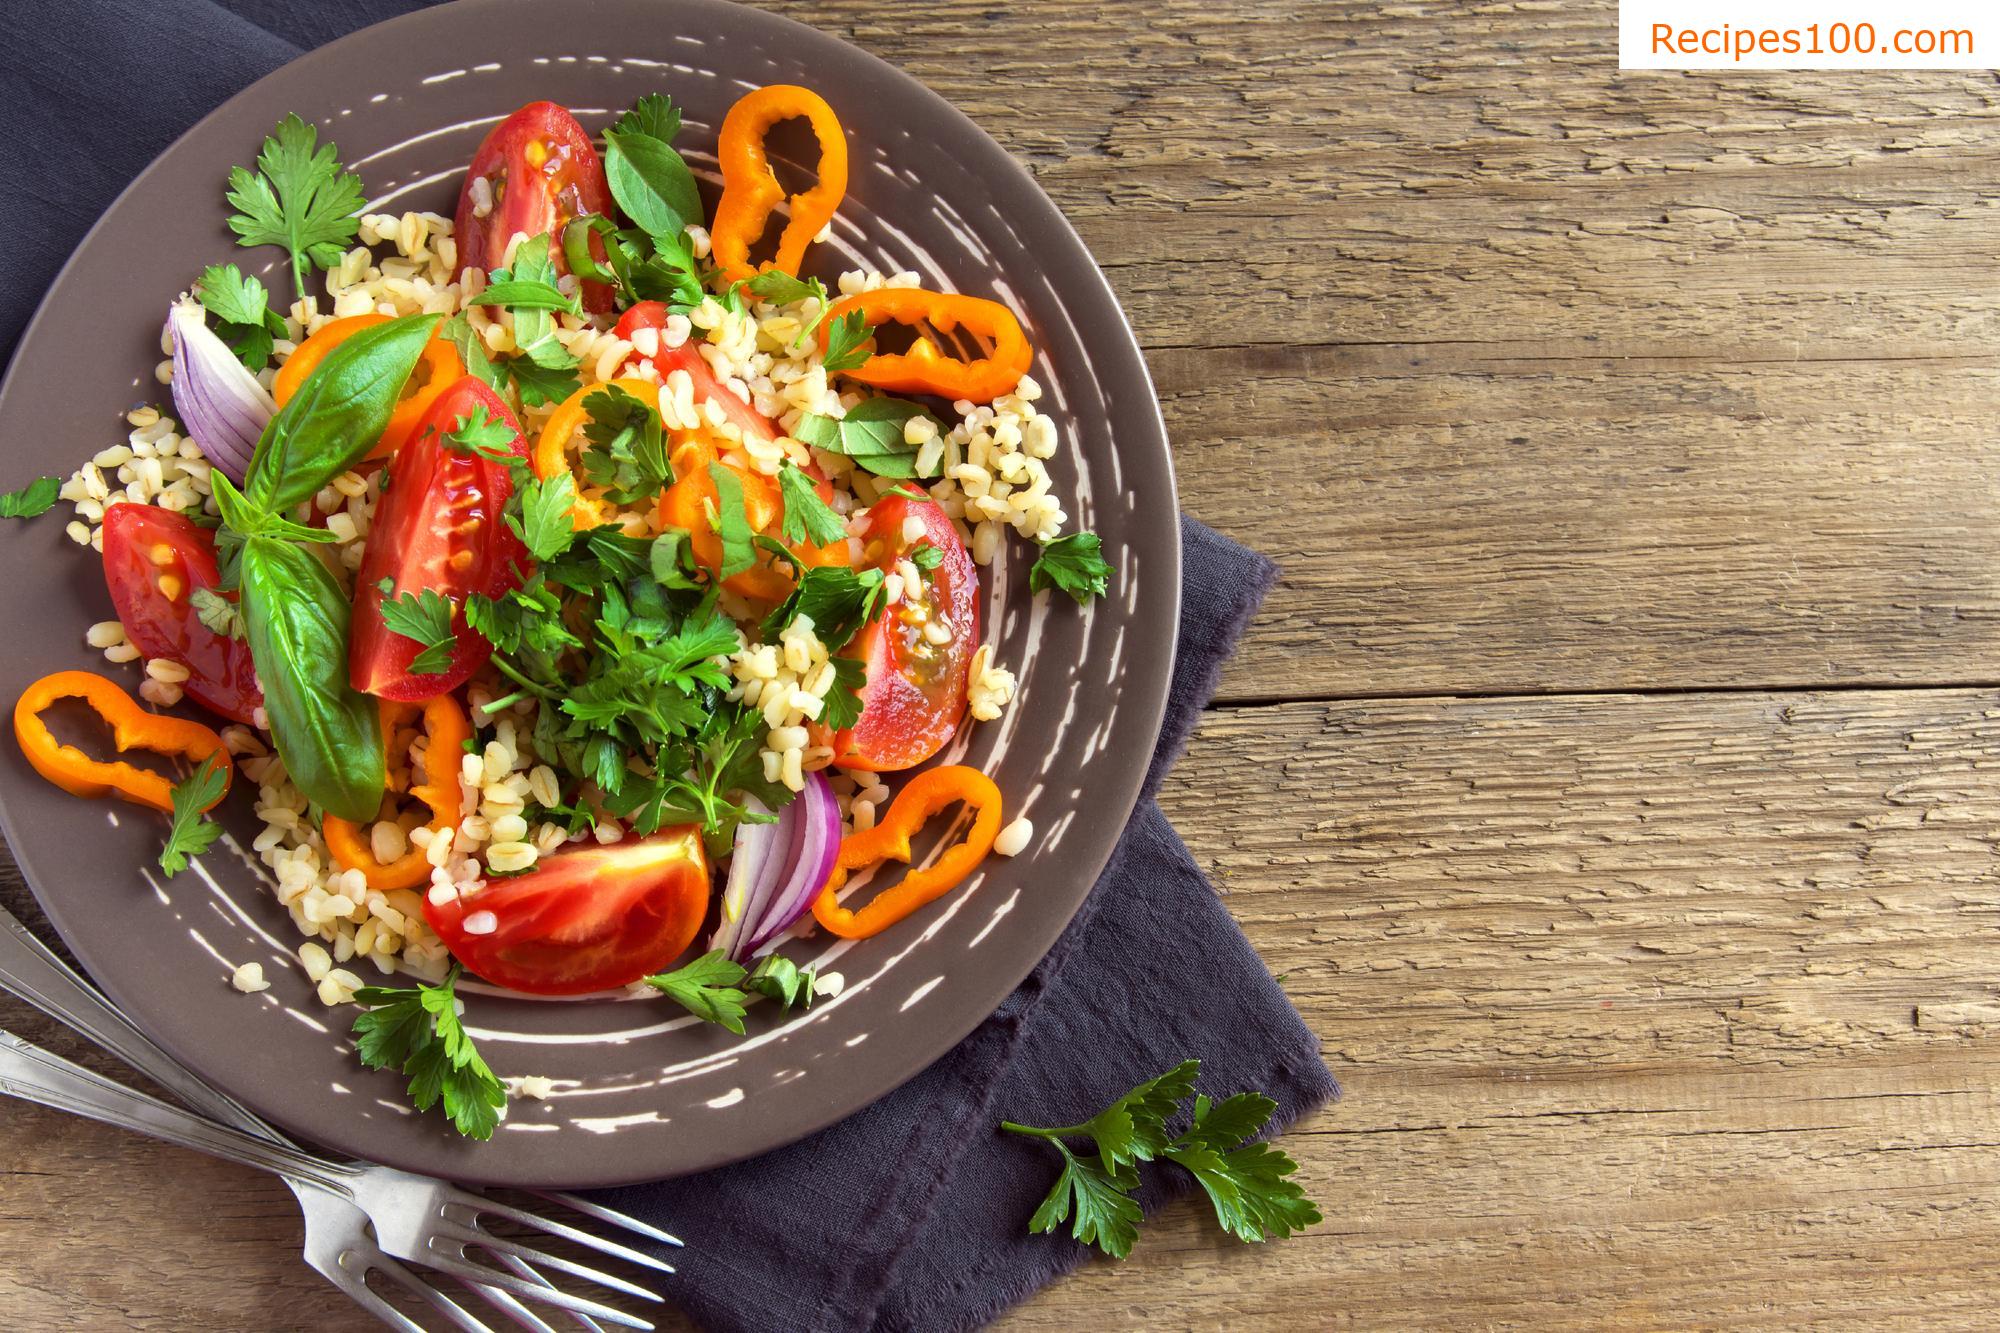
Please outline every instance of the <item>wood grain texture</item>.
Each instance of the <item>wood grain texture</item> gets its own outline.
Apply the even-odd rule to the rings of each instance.
[[[1804,1327],[1992,1328],[2000,1314],[1983,1269],[2000,1235],[2000,989],[2000,670],[1992,405],[2000,395],[2000,214],[1986,186],[2000,165],[2000,88],[1988,73],[1619,74],[1612,4],[1196,0],[795,2],[766,5],[857,41],[936,87],[1024,159],[1081,230],[1127,306],[1158,381],[1189,511],[1284,560],[1286,572],[1162,801],[1322,1040],[1348,1095],[1287,1140],[1329,1220],[1309,1235],[1267,1248],[1229,1244],[1186,1202],[1153,1221],[1128,1262],[1092,1264],[1000,1321],[1006,1329]],[[8,1104],[0,1114],[0,1328],[366,1328],[297,1258],[297,1210],[278,1186],[178,1151]],[[1,1000],[0,1024],[81,1056],[61,1032]]]

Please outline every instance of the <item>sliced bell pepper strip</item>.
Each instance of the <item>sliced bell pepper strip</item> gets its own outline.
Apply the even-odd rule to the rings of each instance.
[[[592,384],[579,389],[560,404],[545,424],[534,445],[531,464],[538,479],[547,480],[567,472],[573,473],[569,452],[572,440],[582,443],[581,429],[590,419],[584,401],[605,388],[606,384]],[[582,480],[575,481],[577,498],[571,510],[573,524],[580,531],[609,522],[610,511],[602,499],[584,494]],[[659,408],[659,385],[633,376],[608,382],[639,399],[656,412]]]
[[[367,457],[374,459],[390,457],[406,442],[432,402],[466,373],[454,345],[440,336],[429,340],[384,433]],[[388,321],[388,317],[378,313],[352,316],[331,321],[301,344],[280,368],[273,383],[273,398],[282,408],[323,359],[335,347],[360,330]]]
[[[427,738],[422,781],[413,782],[391,775],[391,791],[406,790],[430,810],[429,827],[434,834],[459,826],[462,810],[462,793],[459,779],[460,757],[472,732],[468,716],[455,697],[446,693],[419,704],[384,700],[379,711],[386,746],[393,743],[396,732],[421,710],[423,730]],[[425,849],[411,845],[404,855],[385,865],[375,859],[371,840],[357,824],[330,814],[323,816],[322,831],[330,856],[344,869],[360,869],[369,890],[385,892],[414,888],[429,881],[432,869]]]
[[[110,794],[172,814],[172,779],[122,761],[97,761],[75,747],[58,743],[39,714],[59,699],[81,699],[109,725],[117,752],[142,750],[185,759],[197,767],[219,753],[225,761],[224,796],[234,769],[221,736],[202,724],[169,715],[148,712],[114,682],[93,673],[73,670],[53,673],[31,684],[18,700],[14,714],[14,732],[28,761],[42,777],[74,795],[91,799]]]
[[[822,352],[826,350],[833,325],[845,314],[858,311],[869,328],[890,322],[914,326],[923,324],[947,334],[960,326],[994,343],[986,357],[968,360],[946,357],[928,335],[920,334],[906,353],[875,353],[859,367],[843,372],[853,379],[893,392],[930,394],[947,399],[986,403],[1013,390],[1029,368],[1033,353],[1017,318],[1006,306],[982,298],[910,288],[885,288],[842,298],[832,304],[817,331]]]
[[[844,838],[832,874],[812,906],[816,920],[834,935],[852,939],[867,938],[896,923],[953,888],[973,870],[991,848],[1000,829],[1001,803],[999,791],[991,779],[976,769],[961,765],[936,768],[917,773],[896,797],[876,827]],[[943,852],[929,868],[909,871],[900,882],[884,890],[857,912],[840,906],[837,895],[852,870],[887,860],[911,861],[910,837],[936,812],[959,800],[974,812],[974,821],[964,840]]]
[[[712,572],[720,571],[723,555],[721,542],[709,519],[709,507],[718,503],[717,488],[707,466],[718,461],[740,479],[746,520],[755,533],[776,537],[782,532],[784,508],[780,483],[749,466],[734,449],[718,457],[711,441],[677,437],[669,456],[677,481],[661,495],[656,514],[659,524],[688,531],[695,562]],[[760,549],[757,564],[724,580],[724,587],[745,597],[767,602],[781,601],[792,592],[794,580]],[[851,564],[851,552],[844,538],[820,547],[807,542],[783,543],[805,567]],[[821,500],[831,501],[831,487],[823,478],[815,477]]]
[[[745,94],[727,113],[719,135],[718,154],[725,184],[711,227],[711,253],[725,280],[732,283],[753,277],[759,271],[775,268],[796,276],[806,248],[833,216],[846,191],[848,168],[846,136],[832,108],[812,90],[793,85],[770,85]],[[781,234],[774,260],[758,267],[749,263],[750,247],[764,234],[774,209],[786,196],[767,158],[764,140],[774,125],[797,116],[807,118],[820,147],[817,185],[790,198],[790,219]]]

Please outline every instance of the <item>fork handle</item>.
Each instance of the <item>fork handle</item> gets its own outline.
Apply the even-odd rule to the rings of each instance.
[[[124,1060],[187,1105],[209,1116],[271,1140],[280,1138],[275,1130],[238,1102],[201,1080],[145,1035],[93,987],[36,938],[11,914],[0,908],[0,985]]]
[[[164,1141],[289,1178],[305,1180],[352,1200],[347,1171],[338,1165],[296,1149],[243,1133],[105,1078],[0,1029],[0,1092],[123,1128],[134,1129]]]

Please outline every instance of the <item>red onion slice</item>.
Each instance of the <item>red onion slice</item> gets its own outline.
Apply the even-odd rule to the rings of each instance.
[[[797,921],[805,916],[833,870],[840,846],[840,820],[837,802],[830,784],[821,774],[807,774],[807,786],[785,813],[796,820],[802,835],[796,846],[795,856],[760,918],[749,931],[745,954],[751,956],[775,946]]]
[[[742,963],[757,951],[773,944],[805,915],[832,870],[840,842],[839,809],[830,784],[821,774],[811,773],[801,794],[783,810],[776,823],[738,825],[719,923],[709,946]],[[765,808],[751,800],[747,807],[760,812]]]
[[[206,324],[201,307],[193,300],[181,300],[170,309],[167,325],[172,340],[174,368],[170,391],[185,434],[196,441],[207,460],[240,485],[244,479],[264,429],[277,410],[273,397]]]
[[[738,958],[737,946],[751,922],[751,913],[759,909],[785,859],[783,819],[776,823],[754,823],[746,820],[737,826],[716,931],[710,942],[711,950],[719,949],[732,959]],[[745,797],[745,809],[757,814],[769,814],[768,809],[754,797]]]

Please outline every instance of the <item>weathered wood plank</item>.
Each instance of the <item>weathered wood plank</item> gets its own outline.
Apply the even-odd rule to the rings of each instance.
[[[1007,1328],[1280,1326],[1308,1307],[1367,1326],[1549,1324],[1991,1326],[1994,1308],[1978,1257],[2000,1241],[1999,1053],[1991,961],[2000,945],[2000,892],[1991,883],[2000,831],[2000,692],[1844,691],[1814,694],[1348,702],[1216,710],[1162,798],[1244,927],[1322,1037],[1348,1097],[1288,1140],[1331,1220],[1307,1238],[1254,1250],[1219,1241],[1194,1207],[1172,1209],[1122,1267],[1098,1263],[1009,1317]],[[0,1325],[32,1326],[114,1310],[133,1327],[184,1328],[204,1309],[247,1327],[296,1309],[355,1327],[297,1264],[293,1205],[275,1186],[127,1136],[0,1105],[0,1246],[18,1258],[0,1292]],[[171,1283],[120,1256],[155,1255]]]

